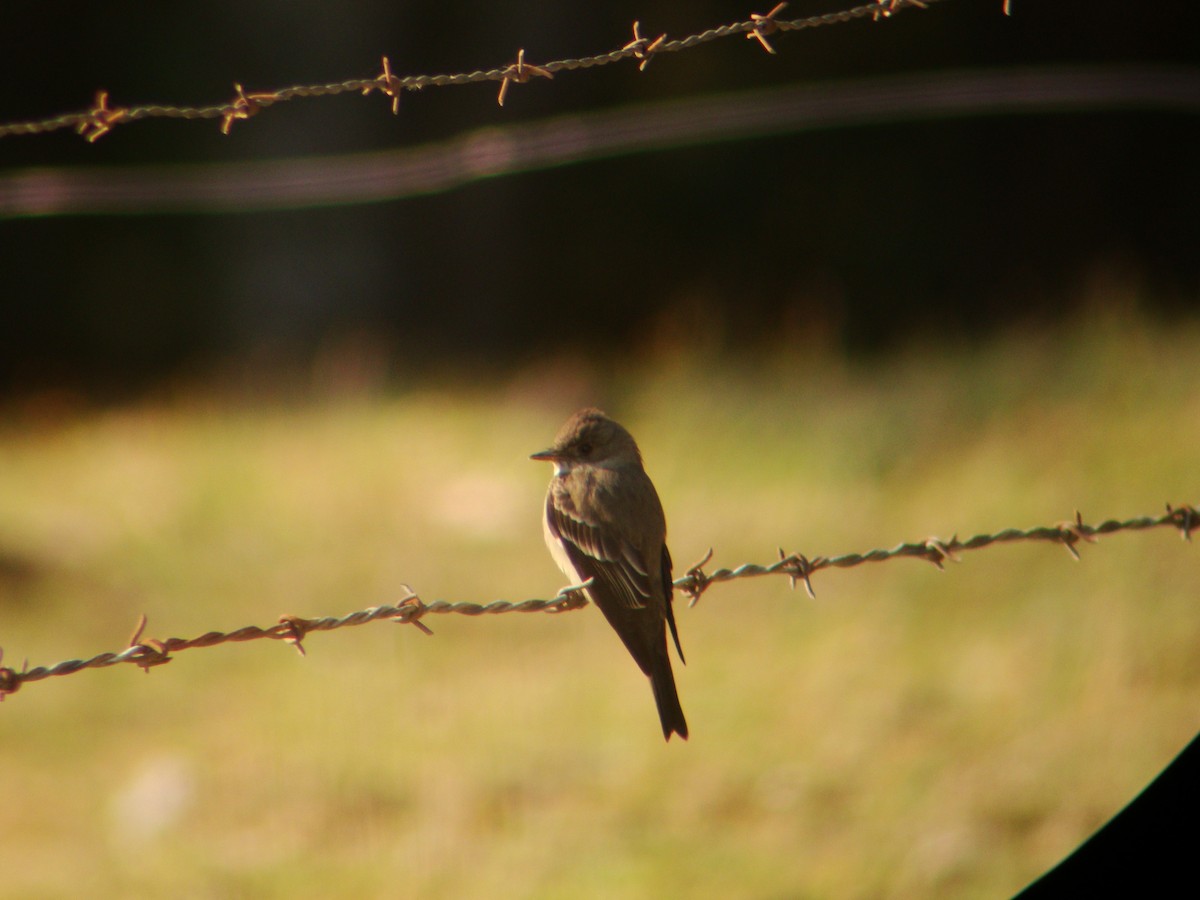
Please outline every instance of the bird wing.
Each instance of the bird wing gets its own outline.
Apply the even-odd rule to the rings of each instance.
[[[615,532],[610,526],[586,521],[571,510],[560,508],[550,493],[546,502],[546,521],[551,534],[560,540],[574,568],[583,579],[594,579],[597,591],[614,598],[625,608],[642,610],[653,596],[651,577],[640,560],[637,549]]]
[[[665,617],[675,644],[680,660],[686,664],[679,638],[673,611],[673,588],[672,571],[673,563],[667,547],[664,543],[661,564],[661,573],[666,601],[665,606]]]

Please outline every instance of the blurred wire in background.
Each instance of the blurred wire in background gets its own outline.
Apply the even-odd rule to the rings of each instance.
[[[559,116],[537,122],[472,130],[457,138],[387,151],[265,161],[158,166],[28,168],[0,176],[0,217],[111,214],[245,212],[390,201],[450,190],[478,180],[604,158],[822,129],[947,117],[1131,109],[1200,113],[1200,67],[1125,67],[954,71],[827,84],[758,89]]]

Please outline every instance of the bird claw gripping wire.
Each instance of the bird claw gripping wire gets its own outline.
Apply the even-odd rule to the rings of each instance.
[[[747,39],[757,39],[764,50],[774,56],[777,52],[768,41],[767,36],[777,31],[779,27],[776,17],[785,10],[788,4],[787,2],[780,2],[766,14],[751,13],[750,18],[754,24],[752,30],[746,34]]]
[[[662,34],[651,42],[640,33],[640,21],[633,21],[633,32],[634,40],[621,47],[622,52],[630,51],[635,59],[640,60],[639,71],[644,71],[651,61],[653,54],[659,50],[666,40],[666,33]]]
[[[89,143],[93,143],[106,134],[117,124],[126,119],[128,112],[125,108],[108,108],[108,91],[97,91],[95,103],[86,113],[86,117],[75,126],[77,133],[84,137]]]
[[[526,83],[532,75],[549,79],[553,79],[553,73],[547,69],[524,61],[524,49],[519,49],[516,63],[509,65],[504,71],[501,85],[498,96],[498,104],[503,107],[511,83]]]
[[[373,90],[377,90],[392,100],[391,108],[394,115],[398,115],[401,94],[403,89],[400,79],[392,73],[389,59],[386,55],[382,57],[382,74],[376,77],[375,81],[362,89],[363,96],[370,94]]]
[[[590,603],[585,589],[592,584],[594,579],[590,578],[577,585],[573,585],[562,588],[556,598],[545,606],[546,611],[552,613],[560,613],[582,608]]]

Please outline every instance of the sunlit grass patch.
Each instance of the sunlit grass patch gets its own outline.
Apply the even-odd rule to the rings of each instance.
[[[777,576],[716,587],[678,617],[689,664],[676,670],[693,739],[663,745],[646,683],[595,611],[492,618],[431,617],[435,637],[386,622],[308,638],[304,660],[286,645],[259,643],[189,651],[145,676],[130,665],[28,685],[0,706],[0,868],[12,890],[130,895],[200,892],[292,896],[423,894],[432,896],[905,895],[1011,893],[1054,862],[1131,797],[1196,731],[1196,551],[1165,529],[1103,538],[1074,563],[1061,546],[1019,544],[970,553],[942,572],[913,559],[815,575],[816,601]],[[274,406],[206,398],[93,411],[35,427],[10,417],[0,435],[0,638],[6,665],[41,664],[121,647],[144,610],[155,638],[270,624],[282,613],[337,614],[397,599],[408,583],[427,600],[551,597],[562,581],[542,544],[538,517],[548,471],[525,458],[545,445],[569,410],[552,406],[527,372],[518,382]],[[764,358],[637,368],[614,380],[582,378],[638,438],[667,510],[677,574],[714,547],[713,566],[771,561],[777,549],[825,555],[1058,522],[1080,509],[1087,521],[1158,513],[1165,501],[1197,503],[1200,332],[1126,317],[939,352],[914,350],[872,360]]]

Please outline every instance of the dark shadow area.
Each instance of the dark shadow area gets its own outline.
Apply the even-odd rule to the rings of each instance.
[[[1053,869],[1016,896],[1023,900],[1066,897],[1135,895],[1162,896],[1186,896],[1194,893],[1200,880],[1200,870],[1196,858],[1196,811],[1200,798],[1200,736],[1196,737],[1140,795],[1085,843]]]
[[[899,122],[663,151],[480,182],[445,194],[370,206],[247,214],[51,218],[0,221],[0,391],[54,387],[127,391],[245,359],[305,367],[329,345],[366,333],[400,371],[455,359],[503,369],[568,349],[588,353],[642,348],[678,319],[699,316],[718,344],[777,349],[782,335],[803,331],[850,353],[867,353],[919,337],[973,338],[1016,322],[1062,319],[1131,287],[1148,311],[1166,316],[1195,311],[1200,290],[1200,172],[1193,162],[1199,123],[1194,113],[1115,109],[1075,113]],[[496,106],[494,84],[407,94],[396,118],[379,96],[303,100],[272,108],[222,137],[215,122],[139,121],[88,145],[72,132],[0,140],[0,167],[123,165],[280,158],[396,147],[548,116],[746,88],[961,68],[1195,62],[1200,6],[1110,16],[1083,2],[1019,3],[1006,19],[998,2],[951,0],[875,23],[869,20],[775,37],[776,57],[752,41],[728,39],[654,61],[645,73],[630,63],[515,86],[504,110]],[[50,7],[24,5],[0,11],[0,32],[21,36],[0,59],[0,119],[10,121],[85,108],[101,87],[119,103],[215,103],[230,97],[234,80],[255,89],[373,75],[383,53],[402,74],[458,71],[505,64],[523,46],[531,60],[583,55],[622,46],[636,17],[645,33],[680,36],[744,17],[748,11],[725,3],[589,4],[511,6],[418,4],[364,9],[216,4],[56,15]],[[788,15],[810,15],[842,4],[793,4]]]

